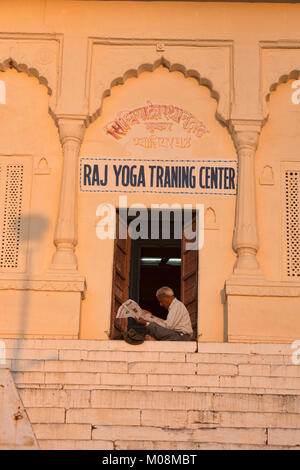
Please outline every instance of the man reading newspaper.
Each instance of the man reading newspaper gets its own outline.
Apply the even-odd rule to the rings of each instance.
[[[129,299],[127,302],[120,307],[117,317],[119,317],[126,315],[128,318],[128,327],[135,329],[141,333],[148,335],[157,340],[182,341],[186,341],[191,340],[193,332],[189,314],[183,303],[176,298],[172,289],[168,287],[162,287],[156,291],[156,296],[161,306],[165,307],[169,311],[166,320],[163,320],[151,314],[150,312],[144,311],[133,301]]]

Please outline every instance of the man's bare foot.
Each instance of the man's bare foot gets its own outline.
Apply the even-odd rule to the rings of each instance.
[[[148,335],[145,335],[145,340],[152,341],[156,341],[156,339],[150,335],[146,334]]]

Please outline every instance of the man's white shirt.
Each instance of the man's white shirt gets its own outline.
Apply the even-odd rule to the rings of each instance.
[[[168,315],[164,323],[165,327],[173,330],[183,332],[181,333],[192,335],[193,331],[192,327],[189,313],[184,304],[176,298],[174,298],[170,305],[168,309]]]

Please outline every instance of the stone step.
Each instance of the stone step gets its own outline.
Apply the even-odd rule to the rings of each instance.
[[[61,372],[77,372],[105,373],[154,374],[158,375],[163,374],[172,375],[176,374],[185,375],[207,375],[230,376],[249,376],[300,378],[300,365],[295,365],[289,364],[285,365],[249,364],[203,363],[191,363],[159,362],[141,361],[137,362],[115,361],[81,361],[53,360],[22,359],[18,360],[11,360],[10,369],[14,372]]]
[[[14,370],[22,370],[23,365],[21,361],[30,361],[33,367],[40,367],[44,370],[39,361],[47,361],[49,370],[56,361],[73,363],[81,361],[82,365],[80,367],[85,367],[83,363],[98,363],[98,367],[102,367],[101,371],[109,365],[103,363],[119,363],[115,367],[124,367],[125,363],[131,364],[131,367],[136,369],[140,366],[133,363],[156,363],[158,368],[163,367],[159,364],[169,363],[168,364],[174,363],[177,365],[169,367],[179,367],[180,364],[191,364],[187,368],[200,370],[204,368],[209,369],[214,367],[214,363],[223,366],[223,372],[227,368],[233,370],[238,366],[243,369],[242,365],[246,366],[255,365],[266,365],[265,371],[268,371],[268,367],[272,367],[270,375],[282,375],[285,366],[292,366],[284,370],[290,371],[292,377],[297,365],[292,363],[292,356],[277,356],[259,355],[253,356],[237,355],[215,355],[211,354],[197,355],[186,355],[182,353],[143,352],[97,351],[80,351],[66,350],[60,351],[56,350],[24,349],[17,350],[7,349],[5,365],[0,364],[0,367],[8,367]],[[58,369],[65,366],[68,370],[72,370],[73,364],[62,366],[58,365]],[[90,366],[97,368],[96,364]],[[16,367],[19,361],[20,367]],[[280,366],[284,366],[280,370]]]
[[[53,349],[64,350],[109,351],[128,351],[151,352],[155,351],[162,352],[208,353],[231,354],[247,354],[290,355],[293,351],[291,343],[244,343],[204,342],[192,342],[154,341],[147,341],[140,345],[136,346],[131,345],[123,341],[100,340],[44,339],[23,339],[1,338],[1,341],[5,342],[7,349]]]
[[[180,451],[188,450],[299,450],[300,446],[279,446],[242,444],[220,443],[208,443],[185,441],[171,441],[139,440],[135,441],[119,440],[115,441],[89,440],[49,440],[39,439],[40,450],[126,450],[182,450]]]
[[[207,443],[186,441],[184,442],[176,441],[178,442],[168,441],[131,441],[122,440],[114,442],[114,449],[119,450],[162,450],[160,449],[169,450],[240,450],[299,450],[300,446],[297,445],[293,446],[285,446],[275,445],[277,446],[265,445],[237,444],[213,442]],[[51,447],[50,441],[47,441],[49,448]]]
[[[186,362],[198,363],[207,364],[211,363],[226,364],[246,364],[277,365],[288,365],[292,364],[292,352],[286,355],[282,354],[254,354],[212,353],[201,353],[186,353]]]
[[[139,371],[147,373],[161,373],[164,369],[167,374],[169,371],[208,375],[242,375],[299,377],[300,365],[293,364],[291,356],[264,356],[260,355],[256,357],[235,355],[233,361],[231,356],[205,355],[200,359],[190,361],[183,357],[179,360],[174,360],[173,353],[164,353],[163,357],[159,358],[163,353],[129,353],[111,352],[99,355],[92,352],[89,359],[81,359],[81,353],[72,354],[68,351],[63,351],[63,357],[59,359],[59,352],[43,350],[25,350],[18,355],[15,354],[15,350],[7,350],[6,360],[0,367],[9,368],[13,371],[37,371],[70,372],[74,371],[87,372],[135,373]],[[164,368],[167,363],[167,369]]]
[[[181,352],[195,352],[197,349],[197,343],[193,341],[187,342],[161,341],[146,341],[142,344],[137,346],[129,344],[124,341],[112,340],[77,340],[68,339],[64,340],[60,339],[23,339],[1,338],[1,341],[4,341],[7,349],[33,349],[64,350],[109,351],[131,351],[150,352],[154,351]]]
[[[6,351],[6,363],[1,367],[9,367],[41,449],[231,449],[296,449],[300,448],[299,424],[300,420],[300,366],[292,362],[293,349],[290,344],[243,343],[146,342],[138,346],[129,345],[123,341],[14,339],[5,339]]]
[[[272,412],[274,413],[229,411],[195,410],[152,410],[105,408],[72,408],[68,409],[64,408],[55,408],[27,407],[26,411],[31,423],[36,424],[58,423],[77,424],[106,425],[125,425],[148,426],[177,429],[186,429],[221,427],[242,428],[270,428],[299,429],[299,424],[300,414],[294,413]]]
[[[267,431],[263,428],[233,428],[221,427],[189,429],[173,429],[149,426],[113,425],[106,426],[102,425],[79,424],[53,423],[47,424],[39,423],[33,425],[34,432],[38,440],[43,439],[51,440],[66,439],[83,440],[94,439],[102,441],[107,440],[111,441],[122,440],[126,435],[126,440],[148,440],[152,441],[154,436],[156,441],[182,441],[207,442],[243,444],[251,444],[262,445],[266,444],[267,438]]]
[[[207,442],[245,444],[266,444],[266,430],[259,428],[217,428],[219,427],[200,429],[170,429],[148,426],[94,426],[92,430],[92,439],[122,440],[126,435],[126,440],[153,440],[154,434],[157,441],[182,441]]]
[[[16,384],[31,385],[37,384],[60,385],[110,385],[115,387],[124,386],[177,387],[208,387],[221,388],[268,389],[300,390],[300,378],[286,377],[241,376],[195,375],[197,374],[133,374],[125,373],[121,374],[109,373],[83,372],[13,372],[12,374]]]
[[[113,362],[141,362],[178,363],[204,364],[209,368],[209,364],[248,365],[264,365],[268,366],[293,365],[294,356],[292,355],[295,351],[290,348],[282,354],[276,354],[260,353],[250,354],[226,353],[228,352],[218,353],[208,352],[204,353],[178,352],[163,350],[148,350],[140,349],[144,344],[137,347],[128,345],[131,349],[123,345],[123,350],[115,349],[117,350],[73,349],[39,348],[35,348],[27,347],[26,341],[22,347],[12,348],[7,346],[5,352],[6,358],[6,362],[10,368],[12,361],[29,360],[38,360],[53,361],[57,360],[66,361],[90,361]],[[158,342],[162,347],[164,342]],[[158,344],[155,342],[148,342],[154,344]],[[118,343],[112,341],[110,343]]]
[[[58,439],[40,439],[39,441],[40,449],[43,450],[114,450],[115,446],[113,441],[97,440],[90,440]]]
[[[141,441],[141,440],[152,441],[154,435],[156,441],[163,442],[161,441],[186,442],[189,444],[192,442],[202,443],[231,444],[274,445],[299,446],[300,430],[293,429],[271,428],[243,428],[221,427],[189,429],[169,429],[156,427],[132,426],[95,426],[92,430],[92,439],[105,440],[122,440],[126,435],[126,440]],[[44,425],[35,425],[34,428],[38,434],[44,430],[35,428]]]
[[[76,408],[95,409],[116,409],[165,410],[187,411],[204,410],[244,412],[270,413],[300,413],[300,395],[294,395],[266,394],[222,392],[204,392],[144,390],[122,390],[118,389],[104,390],[62,389],[27,388],[18,389],[25,408],[57,408],[72,409]]]
[[[260,395],[264,394],[275,395],[300,395],[300,390],[288,389],[276,389],[237,387],[194,387],[182,386],[178,387],[172,386],[153,386],[147,385],[143,386],[135,385],[122,385],[114,386],[116,385],[86,384],[24,384],[17,384],[18,390],[31,389],[64,390],[85,390],[89,391],[96,390],[121,390],[148,391],[191,392],[225,393],[238,394],[253,394]]]

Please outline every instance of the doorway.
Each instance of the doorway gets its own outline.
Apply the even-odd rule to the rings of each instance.
[[[172,288],[177,298],[181,299],[181,240],[133,240],[131,250],[130,295],[133,300],[137,301],[142,308],[148,310],[155,315],[161,318],[165,319],[168,313],[166,309],[160,307],[155,295],[157,290],[161,287],[166,285]]]
[[[168,286],[173,289],[176,297],[184,303],[189,312],[194,333],[193,339],[197,338],[198,268],[198,250],[189,248],[186,237],[185,227],[182,216],[177,210],[169,211],[170,218],[166,218],[166,212],[163,217],[160,209],[159,216],[155,216],[155,236],[152,236],[152,222],[149,210],[144,214],[148,225],[147,237],[132,237],[131,222],[135,219],[129,216],[124,219],[117,212],[117,228],[120,224],[125,228],[126,238],[119,236],[118,232],[115,240],[113,270],[111,319],[110,338],[116,337],[119,333],[115,325],[115,320],[118,309],[128,298],[135,300],[144,309],[148,310],[156,316],[166,320],[168,311],[160,306],[156,298],[156,290],[163,286]],[[196,218],[193,211],[190,218],[194,231]],[[139,229],[139,222],[134,226]]]

